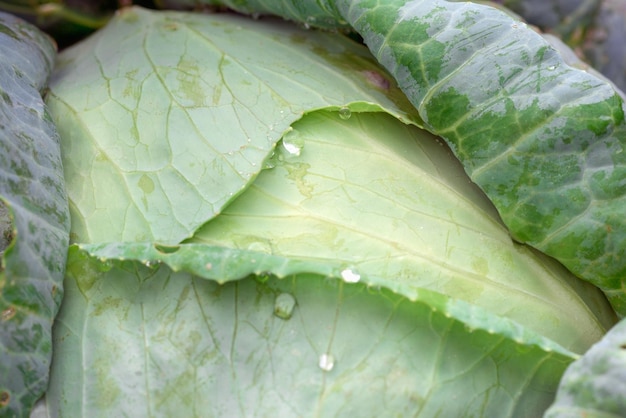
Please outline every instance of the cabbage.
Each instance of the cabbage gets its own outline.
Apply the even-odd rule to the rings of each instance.
[[[151,11],[135,7],[120,10],[104,29],[60,53],[46,93],[46,105],[59,137],[64,183],[53,195],[70,203],[64,218],[66,235],[52,246],[66,254],[63,303],[53,327],[53,356],[46,396],[33,412],[51,416],[382,416],[386,415],[516,417],[541,416],[571,383],[561,376],[583,375],[593,383],[587,394],[604,390],[606,377],[595,368],[577,369],[617,320],[614,309],[622,314],[621,270],[620,165],[624,106],[619,92],[610,83],[567,65],[545,40],[507,15],[482,6],[435,1],[335,2],[228,3],[229,7],[257,16],[268,13],[303,22],[303,28],[275,18],[251,19],[239,15]],[[48,376],[41,370],[25,377],[21,387],[0,390],[0,412],[25,416]],[[353,26],[372,50],[339,33],[307,30],[312,26],[342,30]],[[12,396],[25,388],[34,388],[29,398]],[[18,362],[11,360],[8,371],[23,373]],[[0,212],[9,231],[14,220]]]

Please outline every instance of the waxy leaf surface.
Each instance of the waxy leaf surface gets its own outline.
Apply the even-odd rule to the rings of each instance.
[[[27,416],[33,404],[43,393],[47,384],[52,348],[52,322],[60,304],[63,292],[62,286],[69,235],[69,218],[61,163],[59,137],[45,110],[41,94],[53,65],[56,53],[53,41],[27,22],[0,12],[0,144],[0,316],[0,417],[20,417]]]

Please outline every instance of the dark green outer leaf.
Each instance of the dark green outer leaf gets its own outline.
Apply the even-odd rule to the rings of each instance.
[[[340,11],[362,36],[375,56],[395,77],[426,123],[426,128],[446,139],[472,179],[487,193],[516,239],[530,244],[559,260],[573,272],[603,289],[618,312],[626,314],[626,301],[622,280],[626,273],[626,219],[623,215],[626,204],[626,126],[624,120],[624,102],[610,85],[583,71],[569,67],[541,36],[501,11],[481,5],[440,1],[385,1],[339,1]]]
[[[623,320],[610,331],[581,358],[569,366],[561,381],[555,402],[543,417],[547,418],[591,417],[604,418],[626,417],[626,320]]]
[[[33,404],[46,388],[51,355],[51,327],[62,297],[62,286],[69,233],[69,221],[62,172],[58,134],[47,116],[40,93],[51,70],[56,52],[53,42],[31,25],[5,14],[0,13],[0,145],[0,204],[3,208],[3,242],[8,246],[3,249],[0,283],[0,417],[26,416]]]

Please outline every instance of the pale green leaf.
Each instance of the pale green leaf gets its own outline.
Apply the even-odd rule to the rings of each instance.
[[[360,283],[348,284],[337,278],[303,273],[280,279],[269,277],[236,281],[222,285],[182,273],[173,273],[166,266],[146,267],[138,263],[111,261],[105,264],[73,247],[70,257],[66,287],[68,296],[55,327],[55,359],[47,402],[50,415],[102,417],[121,416],[323,416],[462,416],[537,417],[551,401],[561,372],[576,356],[511,322],[494,316],[482,310],[429,291],[420,292],[414,302],[383,289],[370,288]]]
[[[526,247],[513,243],[488,200],[469,180],[456,160],[442,144],[426,132],[400,123],[386,114],[356,114],[346,121],[336,113],[321,112],[308,115],[293,126],[294,130],[283,138],[282,148],[273,159],[277,167],[262,172],[251,188],[224,210],[222,214],[199,230],[192,241],[258,251],[312,260],[336,260],[364,275],[384,277],[395,286],[427,288],[467,301],[514,320],[576,352],[582,353],[605,332],[612,319],[612,312],[592,286],[586,286],[556,263]],[[284,148],[285,142],[296,136],[303,145],[300,156],[292,155]]]
[[[445,146],[425,131],[401,123],[386,114],[353,114],[347,119],[336,112],[321,111],[305,115],[283,139],[268,165],[251,186],[184,245],[134,244],[81,245],[84,249],[98,257],[132,259],[146,263],[163,262],[174,268],[219,281],[237,279],[247,274],[271,271],[280,276],[292,274],[294,268],[310,271],[318,264],[326,266],[319,274],[340,274],[344,270],[348,281],[359,274],[367,284],[385,287],[411,299],[419,289],[427,288],[482,307],[493,313],[507,317],[577,353],[582,353],[602,336],[615,320],[612,311],[599,291],[574,277],[557,263],[525,246],[514,243],[488,200],[469,180],[456,160]],[[231,267],[214,271],[216,258]],[[215,254],[214,246],[244,251],[240,253],[221,249]],[[276,256],[294,260],[285,266]],[[294,144],[299,144],[298,155],[294,154]]]
[[[262,22],[235,16],[150,11],[139,8],[122,10],[102,31],[62,53],[51,83],[47,103],[63,139],[63,160],[72,216],[72,241],[81,242],[156,240],[174,244],[192,234],[196,228],[214,216],[257,175],[276,143],[291,124],[306,112],[317,108],[349,106],[352,111],[385,110],[408,122],[413,118],[399,108],[411,109],[405,96],[394,88],[390,79],[377,65],[365,47],[337,34],[306,31],[280,21]]]

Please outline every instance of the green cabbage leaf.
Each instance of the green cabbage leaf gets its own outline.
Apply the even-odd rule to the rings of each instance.
[[[367,285],[366,281],[351,284],[339,275],[307,273],[294,268],[288,276],[278,279],[267,264],[266,274],[220,284],[160,265],[145,266],[133,261],[106,261],[71,247],[66,282],[66,297],[55,326],[55,360],[52,365],[51,382],[46,398],[48,416],[124,416],[381,416],[392,412],[402,415],[490,416],[517,417],[539,416],[550,404],[563,369],[578,356],[515,323],[473,306],[424,289],[410,299],[386,289]],[[232,263],[214,253],[212,274],[229,276]],[[240,261],[244,255],[229,260]]]
[[[336,42],[336,36],[319,32],[304,33],[283,21],[246,30],[243,20],[230,16],[206,16],[189,13],[164,15],[137,8],[121,13],[103,30],[61,54],[51,81],[47,102],[63,141],[63,161],[72,217],[72,242],[143,241],[155,240],[164,243],[177,243],[193,234],[198,227],[219,213],[258,173],[278,140],[304,112],[320,108],[345,108],[352,111],[385,110],[408,122],[419,123],[419,119],[406,113],[408,101],[400,91],[390,89],[391,79],[365,49],[352,42]]]
[[[605,418],[616,418],[626,416],[626,383],[624,379],[624,370],[626,370],[626,320],[622,320],[612,329],[582,357],[570,365],[562,378],[554,404],[546,411],[544,418],[592,417]]]
[[[0,12],[0,142],[0,417],[25,416],[46,388],[52,352],[52,322],[59,308],[63,292],[62,286],[69,235],[69,219],[60,153],[59,136],[45,109],[41,94],[52,68],[56,52],[54,42],[33,26],[10,15]]]

